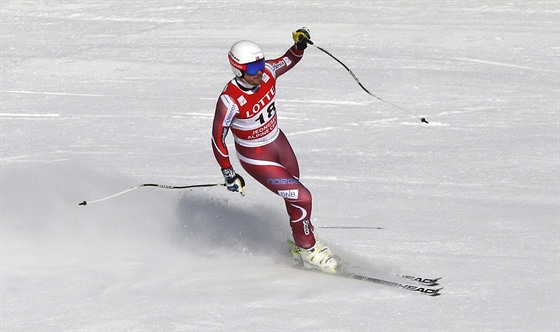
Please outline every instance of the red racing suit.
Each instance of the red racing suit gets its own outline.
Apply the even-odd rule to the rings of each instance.
[[[310,248],[316,243],[311,222],[312,197],[309,191],[299,180],[299,166],[295,155],[286,137],[278,126],[275,101],[276,87],[276,79],[292,68],[300,61],[303,55],[303,50],[297,50],[294,45],[282,57],[266,61],[262,84],[258,86],[248,86],[235,77],[226,86],[217,101],[212,132],[212,146],[215,157],[219,165],[223,169],[232,167],[225,139],[230,129],[233,135],[238,158],[245,171],[268,189],[284,198],[295,243],[301,248]]]

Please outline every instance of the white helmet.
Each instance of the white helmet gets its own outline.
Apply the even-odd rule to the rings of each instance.
[[[242,40],[233,44],[228,54],[229,61],[232,67],[232,71],[236,76],[241,77],[244,71],[247,71],[247,64],[253,63],[258,61],[259,67],[262,71],[264,68],[264,55],[260,47],[255,43],[251,41],[246,40]],[[248,74],[253,75],[253,72]]]

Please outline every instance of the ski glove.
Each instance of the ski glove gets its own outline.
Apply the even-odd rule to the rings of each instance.
[[[230,167],[231,168],[222,169],[222,173],[224,177],[226,184],[226,188],[230,191],[234,192],[238,192],[243,196],[245,195],[244,190],[245,182],[243,178],[238,174]]]
[[[296,49],[301,50],[302,50],[306,49],[308,41],[310,41],[311,37],[309,28],[303,27],[299,29],[293,32],[292,31],[292,36],[295,42]]]

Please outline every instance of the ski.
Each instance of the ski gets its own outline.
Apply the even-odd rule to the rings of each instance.
[[[441,295],[440,291],[444,288],[442,287],[438,288],[434,288],[427,285],[417,285],[407,284],[389,280],[377,278],[369,276],[354,273],[346,271],[341,271],[334,274],[343,277],[372,283],[385,286],[392,287],[408,291],[417,292],[425,295],[434,297]]]
[[[432,278],[425,277],[399,273],[393,274],[387,274],[387,278],[391,277],[396,276],[400,278],[406,279],[412,282],[414,282],[424,286],[434,287],[439,285],[439,281],[443,278],[442,277]],[[354,266],[347,264],[340,256],[335,256],[335,257],[339,263],[339,265],[348,270],[361,270],[360,266]]]
[[[397,274],[398,277],[417,283],[417,285],[403,283],[386,279],[383,279],[352,272],[348,269],[348,265],[342,263],[342,262],[339,256],[338,258],[341,262],[335,273],[324,272],[317,269],[311,269],[305,268],[296,246],[292,241],[288,240],[294,260],[296,264],[296,268],[313,271],[340,277],[352,279],[395,288],[418,293],[433,297],[441,295],[440,291],[444,288],[433,288],[439,284],[438,281],[442,278],[425,278],[402,274]]]
[[[432,278],[428,278],[422,277],[403,274],[397,274],[398,277],[405,279],[410,280],[425,286],[431,286],[431,287],[440,285],[439,284],[439,280],[443,278],[442,277]]]

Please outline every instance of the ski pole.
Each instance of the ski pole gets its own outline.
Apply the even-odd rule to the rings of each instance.
[[[106,197],[105,197],[91,201],[84,201],[78,204],[84,206],[88,204],[94,203],[107,200],[124,194],[137,189],[144,187],[155,187],[167,189],[183,189],[194,188],[205,187],[222,186],[226,185],[223,183],[201,184],[182,186],[175,186],[160,184],[153,184],[147,183],[149,184],[141,184],[125,190]]]
[[[314,44],[310,39],[307,42],[323,52],[331,57],[344,67],[363,90],[371,96],[381,101],[399,109],[408,113],[412,115],[421,120],[421,122],[428,124],[428,122],[426,119],[415,114],[403,107],[393,103],[385,100],[379,97],[367,90],[352,71],[341,61],[334,56],[329,52],[323,48]]]

